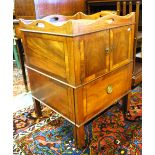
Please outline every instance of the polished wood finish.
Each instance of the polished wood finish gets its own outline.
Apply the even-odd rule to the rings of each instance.
[[[110,12],[104,14],[104,11],[93,15],[85,15],[82,13],[77,13],[76,15],[68,17],[58,15],[56,19],[61,20],[56,22],[51,22],[51,17],[53,20],[53,16],[49,16],[41,20],[30,21],[20,20],[20,25],[22,33],[22,37],[26,56],[26,65],[28,72],[32,94],[33,98],[48,106],[52,109],[60,114],[69,121],[75,125],[75,139],[78,146],[80,147],[84,146],[85,139],[84,124],[110,106],[119,99],[125,95],[127,95],[131,88],[131,82],[133,63],[133,53],[134,29],[135,13],[122,17],[119,16]]]
[[[133,56],[131,55],[132,53],[133,48],[134,30],[133,32],[134,27],[133,25],[131,26],[125,26],[121,28],[112,29],[110,32],[111,40],[111,44],[112,49],[111,54],[112,60],[110,64],[110,66],[111,70],[117,68],[117,67],[125,64],[130,62],[131,61]]]
[[[69,20],[66,22],[48,22],[42,19],[38,20],[31,21],[27,21],[22,19],[20,21],[21,30],[24,31],[25,28],[27,32],[30,31],[30,33],[33,29],[33,32],[50,34],[62,36],[66,36],[70,37],[77,36],[82,36],[82,35],[87,33],[88,34],[90,33],[117,27],[121,26],[122,24],[125,25],[133,25],[135,20],[134,13],[132,13],[126,16],[122,17],[116,15],[110,12],[107,13],[107,10],[105,15],[103,17],[96,19],[98,20],[93,20],[91,16],[91,18],[89,20],[89,18],[90,15],[84,15],[88,17],[87,18],[83,18],[83,13],[80,12],[75,15],[77,20],[73,20]],[[102,16],[102,12],[100,12],[101,16]],[[80,20],[77,19],[82,19]],[[98,26],[95,25],[97,24]]]
[[[38,70],[45,73],[74,87],[84,84],[108,72],[110,66],[110,70],[111,70],[130,62],[132,60],[131,56],[134,27],[134,13],[123,17],[123,18],[109,12],[108,15],[102,17],[96,20],[97,21],[91,20],[70,20],[61,25],[57,26],[56,24],[47,22],[44,20],[37,20],[28,24],[24,20],[20,20],[20,25],[25,33],[24,34],[23,41],[25,40],[26,57],[27,57],[26,61],[27,65]],[[36,26],[37,23],[46,25],[44,28]],[[125,27],[119,29],[114,27],[123,26]],[[94,44],[94,37],[98,45]],[[117,46],[122,44],[120,50]],[[129,39],[124,39],[124,35]],[[79,19],[81,13],[78,13]],[[110,28],[116,28],[114,29],[107,30]],[[72,27],[68,28],[72,23]],[[76,68],[73,67],[76,63]],[[110,38],[110,42],[108,39],[105,38]],[[118,55],[114,54],[118,52]],[[105,50],[108,49],[108,52]],[[94,32],[93,34],[90,32]],[[68,47],[70,48],[68,51]],[[95,25],[98,24],[98,26]]]
[[[137,44],[139,47],[139,45],[141,46],[140,42],[139,44],[137,43],[142,37],[141,32],[138,32],[139,23],[140,13],[140,9],[141,1],[137,0],[87,0],[87,7],[89,12],[88,12],[90,15],[92,11],[93,13],[93,6],[105,6],[104,10],[106,7],[106,3],[108,3],[115,4],[116,6],[115,10],[117,10],[117,14],[120,15],[120,14],[125,15],[128,13],[132,13],[130,12],[135,11],[136,15],[135,24],[135,32],[134,37],[135,39],[133,49],[134,47],[133,60],[134,60],[133,63],[133,72],[136,64],[136,58]],[[135,5],[135,10],[133,10],[133,5]],[[127,5],[130,8],[128,9],[127,10]],[[126,11],[129,10],[128,12]],[[134,72],[133,73],[134,75]]]
[[[116,14],[116,12],[114,11],[103,11],[96,13],[92,15],[87,15],[81,12],[79,12],[72,16],[68,16],[60,15],[56,14],[47,16],[43,18],[40,19],[43,20],[50,22],[61,22],[65,21],[64,22],[68,20],[84,19],[97,19],[101,17],[110,14],[108,13]],[[20,29],[21,29],[19,25],[19,19],[15,19],[14,21],[13,19],[14,28],[16,37],[21,38],[21,33]],[[27,23],[29,23],[33,22],[33,20],[27,20]],[[36,28],[36,25],[34,24],[35,27],[32,26],[32,29]],[[46,30],[47,32],[47,28],[46,26]],[[23,28],[23,25],[22,26]],[[51,25],[50,26],[51,28]]]
[[[57,14],[53,15],[50,15],[43,18],[41,19],[51,22],[60,22],[70,20],[85,19],[91,20],[95,20],[99,18],[112,13],[112,14],[116,14],[115,12],[111,11],[102,11],[89,15],[87,15],[81,12],[79,12],[72,16],[56,15]]]
[[[138,48],[142,49],[141,48],[142,40],[142,33],[140,32],[138,32],[139,24],[140,7],[141,2],[140,1],[136,1],[136,7],[135,14],[136,12],[135,27],[134,41],[133,54],[133,68],[132,83],[132,88],[134,88],[142,82],[142,57],[137,59],[137,58],[136,54],[137,56]],[[127,104],[127,112],[129,109],[130,101],[131,93],[131,91],[128,96],[129,96],[129,98]],[[129,12],[131,12],[133,8],[132,5],[134,3],[130,2],[129,3]],[[123,9],[124,11],[124,8]]]
[[[73,89],[69,87],[47,77],[35,71],[28,68],[27,67],[29,75],[28,73],[28,75],[30,80],[31,91],[33,96],[44,103],[45,103],[53,109],[54,109],[61,114],[69,119],[74,122],[75,119],[74,118],[73,114],[74,110],[73,97]]]
[[[23,0],[15,0],[14,3],[15,15],[16,19],[20,18],[31,19],[35,19],[36,15],[34,9],[35,11],[35,7],[34,2],[33,0],[25,0],[27,1]]]
[[[142,60],[139,61],[136,56],[138,51],[138,48],[141,48],[142,38],[142,33],[140,32],[138,32],[139,23],[140,7],[141,2],[140,1],[136,1],[136,7],[135,14],[136,12],[135,27],[134,41],[133,52],[133,68],[132,83],[132,88],[134,88],[142,82]],[[128,95],[127,106],[127,111],[129,111],[130,103],[131,91]],[[129,12],[132,12],[133,7],[132,6],[133,4],[131,0],[129,3]],[[123,11],[124,13],[124,9],[123,7]]]
[[[76,110],[78,114],[76,118],[76,123],[80,126],[85,123],[87,122],[94,117],[94,115],[99,113],[107,108],[114,103],[121,97],[129,91],[131,87],[132,67],[132,61],[131,63],[108,74],[101,77],[94,81],[89,83],[83,87],[81,89],[81,87],[75,90],[75,110]],[[108,93],[108,87],[111,86],[113,91]]]
[[[112,10],[117,10],[117,14],[119,15],[123,15],[123,12],[126,12],[126,14],[133,12],[131,11],[137,12],[136,10],[136,6],[137,4],[135,3],[140,3],[139,18],[139,31],[142,31],[142,1],[140,0],[86,0],[86,3],[87,13],[90,14],[101,11],[102,9],[102,11],[107,10],[105,11]],[[123,2],[125,2],[124,4],[123,6]],[[125,4],[126,2],[126,6],[125,8]]]
[[[105,39],[111,37],[109,35],[109,30],[106,30],[102,32],[99,32],[95,34],[86,35],[86,37],[82,38],[83,40],[83,42],[81,42],[81,48],[85,51],[80,51],[82,52],[86,51],[87,52],[83,53],[85,59],[87,59],[87,61],[84,60],[84,65],[83,63],[84,70],[83,68],[84,72],[83,78],[84,76],[84,81],[90,81],[88,80],[94,77],[98,77],[96,76],[101,75],[107,73],[109,70],[109,63],[108,58],[109,60],[109,54],[108,54],[103,50],[109,47],[109,40],[107,39],[107,40]],[[97,47],[94,43],[94,39],[97,43]],[[92,57],[93,59],[93,65],[92,62]],[[104,42],[102,41],[105,40]],[[86,45],[88,46],[83,46]]]
[[[55,14],[70,15],[74,14],[77,12],[81,12],[79,11],[85,12],[85,1],[83,0],[15,0],[15,13],[16,19],[22,18],[27,19],[38,19],[46,16],[51,14]]]
[[[85,4],[84,0],[61,0],[14,0],[14,18],[18,19],[21,18],[32,20],[33,19],[38,19],[51,14],[59,14],[70,15],[75,14],[75,13],[80,11],[85,12]],[[17,46],[19,54],[22,72],[26,91],[28,91],[27,80],[24,64],[24,58],[22,44],[20,38],[21,40],[21,33],[20,28],[18,22],[18,20],[14,20],[13,25],[14,23],[15,36],[17,39]]]
[[[25,36],[27,43],[26,45],[28,49],[26,54],[27,60],[26,58],[26,63],[30,66],[37,69],[39,68],[41,71],[45,71],[48,74],[52,75],[60,79],[60,80],[67,81],[67,70],[66,65],[65,56],[67,57],[68,56],[64,54],[67,52],[67,47],[65,46],[65,42],[66,42],[65,38],[60,37],[58,38],[54,36],[53,36],[38,34],[27,33]],[[49,63],[44,63],[47,62]]]
[[[90,117],[90,115],[91,115],[102,108],[108,107],[110,103],[114,103],[116,98],[118,98],[122,95],[120,94],[125,94],[130,88],[131,81],[130,81],[132,66],[131,68],[131,65],[124,69],[120,69],[119,72],[117,70],[108,75],[96,80],[96,81],[85,86],[84,90],[86,95],[85,97],[87,100],[87,105],[86,103],[87,110],[86,108],[86,113],[84,113],[84,116]],[[107,90],[110,85],[112,87],[112,91],[111,93]],[[100,103],[99,105],[97,104]]]
[[[85,138],[84,125],[83,125],[79,127],[76,127],[75,125],[74,130],[74,135],[76,144],[78,148],[84,148],[85,146]]]
[[[42,115],[40,102],[37,100],[33,98],[34,108],[36,115],[37,113],[37,117],[43,116]]]
[[[133,11],[135,11],[136,15],[135,24],[134,43],[133,47],[130,48],[133,48],[133,67],[132,84],[132,88],[134,88],[139,84],[142,82],[142,46],[142,32],[138,31],[139,29],[139,25],[142,25],[138,23],[141,22],[141,16],[142,16],[140,11],[141,7],[141,1],[137,0],[108,0],[110,1],[104,0],[87,0],[87,4],[88,12],[90,15],[93,11],[93,7],[97,6],[101,8],[102,9],[104,5],[104,9],[106,9],[107,6],[104,4],[111,2],[111,4],[116,4],[117,2],[117,7],[114,9],[117,10],[117,14],[120,15],[120,14],[123,15],[127,14],[128,12],[130,13]],[[127,111],[130,104],[130,102],[128,102],[127,109]],[[119,49],[122,46],[118,45]],[[129,96],[131,96],[131,93],[129,93]],[[117,52],[116,55],[119,55]],[[124,33],[124,36],[126,39],[125,35]],[[128,47],[127,45],[126,47]],[[122,54],[121,56],[123,56]],[[138,60],[137,58],[138,56]],[[117,60],[118,62],[118,59]]]

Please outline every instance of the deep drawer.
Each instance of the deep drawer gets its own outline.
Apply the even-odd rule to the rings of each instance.
[[[118,99],[121,97],[131,89],[132,68],[132,64],[130,62],[130,64],[123,67],[111,73],[92,82],[84,86],[83,93],[83,101],[84,113],[83,111],[85,121],[90,118],[94,115],[110,106],[111,105]]]

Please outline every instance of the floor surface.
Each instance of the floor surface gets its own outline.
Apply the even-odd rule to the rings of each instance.
[[[13,108],[13,112],[15,112],[26,107],[28,107],[28,106],[33,104],[33,102],[32,97],[30,92],[28,93],[23,93],[14,97],[13,100],[13,104],[14,104]]]

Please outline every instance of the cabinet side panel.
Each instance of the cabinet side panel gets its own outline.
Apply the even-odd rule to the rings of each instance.
[[[58,37],[44,34],[26,33],[25,31],[24,36],[24,41],[23,39],[24,47],[24,51],[26,55],[26,61],[27,65],[31,67],[54,77],[58,79],[66,82],[67,80],[68,75],[66,73],[66,62],[68,61],[66,55],[66,40],[62,37]]]
[[[49,106],[50,107],[58,112],[69,119],[74,122],[74,113],[73,94],[73,89],[60,83],[53,80],[32,70],[27,68],[28,70],[29,79],[31,88],[31,91],[33,96]]]

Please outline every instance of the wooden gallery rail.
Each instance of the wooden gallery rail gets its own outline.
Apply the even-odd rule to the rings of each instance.
[[[80,12],[73,16],[52,15],[40,20],[35,20],[31,22],[24,20],[20,20],[21,31],[26,58],[26,62],[32,95],[36,102],[35,106],[40,102],[48,106],[52,109],[60,114],[75,126],[75,139],[78,147],[82,147],[85,143],[84,128],[84,124],[113,104],[119,99],[123,97],[126,100],[131,89],[131,83],[133,63],[133,48],[134,34],[135,12],[125,16],[119,16],[105,11],[91,15],[86,15]],[[36,108],[36,112],[40,113],[40,109]]]

